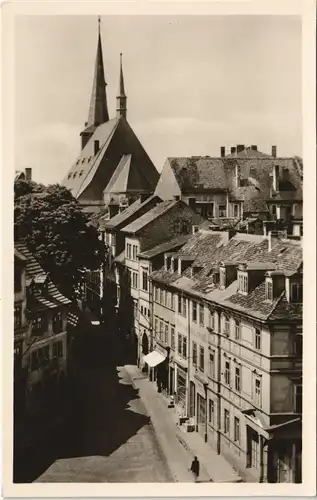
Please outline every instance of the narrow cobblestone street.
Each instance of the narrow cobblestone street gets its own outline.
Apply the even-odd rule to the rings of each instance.
[[[74,397],[70,421],[61,428],[46,443],[42,443],[41,449],[32,449],[32,460],[22,460],[15,468],[16,482],[172,482],[173,478],[159,443],[150,419],[136,389],[132,386],[130,377],[124,368],[117,369],[120,351],[114,338],[105,334],[104,340],[90,338],[82,350],[82,355],[78,362],[78,369],[72,391]]]

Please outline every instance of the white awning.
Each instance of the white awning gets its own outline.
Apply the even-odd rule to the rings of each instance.
[[[154,367],[161,363],[165,360],[166,356],[165,356],[157,351],[152,351],[152,352],[146,355],[143,359],[150,367]]]

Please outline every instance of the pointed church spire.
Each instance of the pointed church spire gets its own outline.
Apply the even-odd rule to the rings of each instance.
[[[105,80],[104,71],[102,49],[100,27],[100,17],[98,17],[98,38],[97,51],[93,84],[91,96],[87,126],[93,125],[97,126],[102,123],[109,121],[109,117],[107,105],[106,92],[106,84]]]
[[[117,118],[120,118],[122,115],[126,120],[127,110],[127,97],[125,93],[124,85],[124,81],[122,65],[122,53],[120,53],[120,69],[119,88],[117,98]]]

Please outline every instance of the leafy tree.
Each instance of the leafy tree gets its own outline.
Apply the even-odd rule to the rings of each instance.
[[[94,270],[99,268],[106,255],[106,246],[98,237],[98,232],[96,228],[89,224],[89,216],[83,212],[79,203],[66,188],[57,184],[46,186],[32,182],[18,181],[15,184],[15,197],[14,218],[15,240],[23,241],[30,249],[46,272],[49,272],[54,283],[59,287],[61,291],[69,297],[74,297],[76,288],[81,280],[85,269]]]

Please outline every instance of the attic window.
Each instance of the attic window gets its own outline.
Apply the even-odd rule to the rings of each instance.
[[[84,163],[85,162],[85,158],[83,158],[81,163]]]
[[[76,163],[78,165],[80,163],[80,159],[78,159]]]
[[[302,283],[292,283],[291,286],[291,299],[292,303],[302,303],[303,299],[303,287]]]
[[[241,293],[246,294],[248,293],[248,276],[245,274],[240,273],[238,279],[238,288]]]
[[[92,158],[92,157],[91,155],[88,159],[88,162],[90,162]]]
[[[266,300],[271,301],[273,300],[273,285],[271,281],[267,281],[266,284]]]
[[[69,173],[68,175],[68,179],[71,177],[72,173]]]
[[[73,174],[73,178],[75,178],[77,176],[77,172],[76,170]]]
[[[84,170],[81,170],[79,174],[79,177],[83,175]]]

